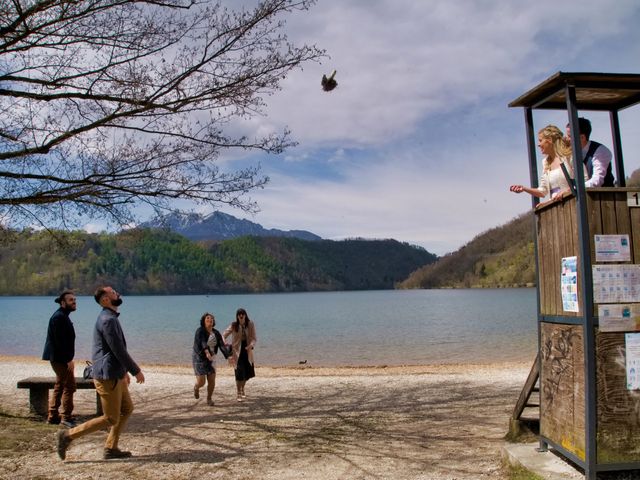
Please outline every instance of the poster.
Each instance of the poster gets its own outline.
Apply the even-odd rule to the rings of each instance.
[[[569,312],[578,312],[577,281],[577,256],[562,258],[561,275],[561,291],[563,307],[563,310]]]
[[[595,265],[592,267],[593,289],[594,302],[599,304],[602,303],[636,303],[640,302],[640,265],[632,264],[624,265]]]
[[[625,336],[626,358],[625,362],[626,366],[627,386],[627,390],[635,390],[640,389],[640,333],[626,333]]]
[[[599,328],[600,332],[640,331],[640,304],[607,304],[598,306]]]
[[[628,233],[623,235],[594,235],[595,256],[596,262],[618,262],[631,261],[631,253]]]

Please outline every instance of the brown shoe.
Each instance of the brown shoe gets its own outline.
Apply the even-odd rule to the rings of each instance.
[[[199,389],[196,387],[194,387],[194,397],[195,399],[199,399]]]
[[[61,460],[65,460],[66,456],[66,452],[72,440],[70,439],[65,430],[59,430],[56,435],[57,441],[57,453]]]
[[[103,458],[106,460],[111,459],[115,459],[130,458],[133,454],[129,451],[123,451],[117,448],[109,449],[111,448],[105,448]]]

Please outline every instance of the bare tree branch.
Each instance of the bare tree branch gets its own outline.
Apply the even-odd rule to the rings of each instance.
[[[249,149],[278,154],[293,144],[287,131],[259,139],[226,134],[231,119],[261,114],[264,104],[261,96],[277,90],[283,77],[306,62],[320,60],[325,53],[313,46],[293,46],[282,33],[285,16],[308,9],[315,0],[263,0],[252,10],[231,11],[216,1],[192,0],[15,0],[0,3],[0,216],[17,222],[36,217],[41,222],[68,224],[80,216],[107,217],[117,223],[130,222],[135,207],[144,203],[156,209],[167,208],[174,198],[214,206],[224,203],[249,211],[258,208],[246,195],[252,190],[263,187],[269,179],[261,175],[259,166],[232,172],[222,172],[215,162],[228,149]]]

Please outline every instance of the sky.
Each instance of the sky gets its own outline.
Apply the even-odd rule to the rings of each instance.
[[[309,63],[283,80],[281,91],[266,98],[265,114],[248,120],[242,127],[258,134],[290,129],[298,145],[277,156],[254,153],[243,159],[222,157],[222,167],[232,169],[240,162],[259,163],[271,182],[262,190],[251,193],[261,210],[253,215],[227,208],[221,210],[270,228],[307,230],[328,239],[360,238],[391,238],[421,246],[438,256],[456,250],[484,231],[503,224],[531,208],[530,195],[509,193],[509,184],[529,182],[523,109],[508,108],[508,103],[558,71],[640,73],[640,3],[635,0],[574,1],[434,0],[321,0],[309,10],[288,17],[284,31],[295,44],[314,44],[330,55],[319,64]],[[640,105],[620,113],[626,174],[640,167]],[[592,139],[612,146],[607,113],[579,112],[593,121]],[[536,131],[551,122],[563,128],[567,121],[566,112],[533,112]],[[338,87],[330,93],[321,91],[320,78],[335,69]]]

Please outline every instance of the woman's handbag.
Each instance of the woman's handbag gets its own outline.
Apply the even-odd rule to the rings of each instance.
[[[83,371],[83,378],[86,379],[92,379],[93,377],[93,366],[92,362],[88,361],[86,361],[86,366]]]

